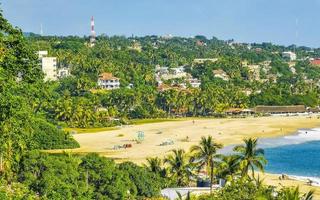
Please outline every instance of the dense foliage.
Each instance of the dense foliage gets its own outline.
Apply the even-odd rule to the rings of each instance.
[[[95,46],[90,48],[88,44],[88,38],[72,36],[66,37],[30,35],[27,39],[27,43],[35,50],[48,50],[50,56],[57,56],[59,68],[68,67],[72,75],[46,85],[49,89],[43,104],[37,110],[44,112],[47,118],[63,126],[80,127],[89,127],[112,126],[127,123],[128,119],[139,118],[149,118],[175,116],[199,116],[218,115],[228,108],[242,108],[253,107],[257,105],[296,105],[300,104],[312,107],[319,106],[319,92],[320,68],[311,64],[307,58],[317,58],[320,54],[320,49],[315,49],[291,46],[287,47],[275,45],[269,43],[257,44],[238,44],[231,41],[221,41],[216,38],[208,39],[202,36],[197,36],[193,38],[184,38],[178,37],[168,38],[156,36],[134,37],[129,38],[116,36],[110,37],[103,35],[98,37]],[[175,67],[184,66],[185,71],[201,81],[201,86],[193,89],[188,83],[185,89],[171,87],[179,83],[184,82],[184,78],[177,78],[169,80],[163,80],[169,87],[163,91],[157,89],[158,84],[155,77],[156,66],[169,67],[170,70]],[[121,89],[110,91],[100,90],[97,85],[98,75],[103,72],[110,72],[120,79]],[[294,62],[290,62],[281,55],[283,51],[293,51],[297,52],[298,60]],[[202,63],[194,62],[196,58],[218,58],[216,62],[207,61]],[[217,71],[225,73],[226,79],[216,76]],[[121,121],[113,121],[117,117]],[[104,108],[102,112],[99,108]],[[129,89],[130,84],[133,88]]]

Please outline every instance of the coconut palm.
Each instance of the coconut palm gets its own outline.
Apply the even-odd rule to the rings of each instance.
[[[188,185],[189,182],[193,176],[193,167],[192,163],[190,163],[188,158],[184,150],[183,149],[180,149],[176,150],[172,150],[172,154],[168,156],[164,159],[164,163],[168,165],[168,169],[170,174],[171,174],[171,177],[177,181],[177,185],[180,186],[184,186]]]
[[[232,155],[228,156],[223,156],[218,164],[217,171],[217,176],[226,180],[231,180],[234,174],[239,174],[239,170],[240,171],[238,163],[237,158],[235,155]]]
[[[248,175],[249,169],[250,169],[252,173],[252,177],[254,178],[254,172],[255,168],[259,169],[262,173],[264,170],[264,166],[267,162],[264,156],[264,150],[260,148],[257,148],[257,145],[258,139],[248,138],[250,139],[244,139],[244,145],[239,145],[235,147],[234,146],[234,151],[238,153],[236,155],[239,164],[242,170],[241,176],[242,175],[243,176]]]
[[[218,157],[220,155],[217,155],[217,150],[223,148],[222,144],[216,143],[211,136],[206,137],[202,137],[200,142],[199,145],[192,146],[190,151],[193,153],[193,159],[198,165],[199,169],[206,167],[210,169],[210,177],[211,185],[210,189],[212,192],[212,186],[214,174],[213,175],[214,165],[214,159]]]
[[[156,157],[154,158],[147,158],[147,164],[146,166],[150,171],[155,173],[159,174],[164,170],[160,167],[162,166],[162,162],[160,158]]]

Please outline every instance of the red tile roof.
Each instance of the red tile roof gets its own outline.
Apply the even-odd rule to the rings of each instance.
[[[99,79],[102,80],[119,80],[119,78],[113,76],[112,73],[102,73],[99,75]]]
[[[314,59],[316,60],[312,60],[311,63],[313,65],[315,65],[320,66],[320,59]]]

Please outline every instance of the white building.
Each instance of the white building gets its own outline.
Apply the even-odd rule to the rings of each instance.
[[[59,68],[57,72],[57,78],[60,78],[58,79],[63,78],[64,78],[70,75],[70,72],[68,68]]]
[[[295,53],[288,51],[290,52],[283,52],[282,55],[283,58],[287,58],[291,61],[297,60],[296,59],[297,57]]]
[[[120,88],[120,79],[116,77],[113,76],[112,73],[103,73],[99,75],[98,81],[98,85],[100,88],[109,90],[116,89]]]
[[[213,73],[214,77],[219,78],[220,78],[225,81],[228,81],[229,79],[229,77],[226,72],[221,69],[216,69],[218,70],[213,70]]]
[[[201,81],[199,79],[195,78],[189,78],[188,81],[191,86],[191,87],[195,88],[199,88],[201,84]]]
[[[47,56],[48,55],[48,51],[38,51],[37,54],[39,59],[43,59],[42,58]]]
[[[45,75],[45,81],[49,81],[49,80],[53,81],[57,80],[57,61],[56,57],[43,57],[42,56],[41,61],[42,70]]]

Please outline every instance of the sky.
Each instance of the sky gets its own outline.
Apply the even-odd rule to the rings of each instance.
[[[287,45],[294,44],[313,47],[320,47],[320,0],[0,0],[0,7],[3,11],[4,16],[14,25],[19,27],[25,32],[40,33],[41,23],[44,35],[77,35],[81,36],[90,34],[90,19],[93,15],[95,19],[95,29],[97,34],[135,36],[171,34],[175,36],[182,36],[191,37],[197,35],[204,35],[210,38],[214,36],[220,39],[234,39],[239,42],[271,42],[277,44]]]

